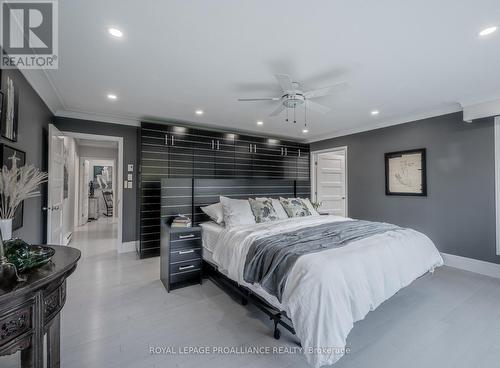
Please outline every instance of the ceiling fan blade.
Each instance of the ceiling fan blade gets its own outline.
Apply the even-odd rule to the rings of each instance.
[[[280,103],[280,105],[269,115],[272,116],[276,116],[280,114],[285,108],[285,106],[284,105]]]
[[[295,90],[290,76],[285,74],[275,74],[275,76],[282,89],[284,92],[291,91]]]
[[[310,99],[329,95],[333,93],[334,91],[343,89],[347,84],[346,82],[341,82],[334,85],[317,89],[305,92],[304,95],[307,99]]]
[[[281,99],[278,97],[274,98],[239,98],[238,101],[278,101]]]
[[[325,114],[331,110],[330,108],[315,102],[311,101],[307,101],[306,104],[306,108],[320,113]]]

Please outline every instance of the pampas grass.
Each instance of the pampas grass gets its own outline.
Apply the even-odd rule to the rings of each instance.
[[[25,200],[31,198],[36,197],[40,195],[39,186],[43,183],[47,181],[47,173],[41,171],[32,165],[26,165],[19,168],[17,164],[18,158],[14,155],[9,158],[12,162],[12,166],[9,170],[6,165],[3,166],[0,175],[0,219],[12,219],[18,206]]]

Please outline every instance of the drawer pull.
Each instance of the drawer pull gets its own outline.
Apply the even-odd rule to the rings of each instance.
[[[179,269],[180,271],[194,268],[196,266],[192,265],[188,265],[190,266],[180,266]]]
[[[185,251],[178,251],[178,253],[179,255],[186,254],[194,253],[195,250],[193,249]]]
[[[188,235],[181,235],[180,234],[179,239],[184,239],[196,237],[195,236],[194,234],[190,234]]]

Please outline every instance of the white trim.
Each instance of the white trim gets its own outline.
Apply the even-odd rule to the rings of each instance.
[[[443,259],[446,266],[452,267],[468,271],[483,275],[492,277],[500,279],[500,264],[497,264],[489,262],[474,259],[445,253],[440,253]]]
[[[496,117],[494,123],[494,148],[495,176],[495,197],[496,235],[496,254],[500,256],[500,117]]]
[[[394,120],[381,121],[365,124],[361,126],[337,131],[330,134],[324,134],[317,136],[309,137],[306,141],[306,143],[311,143],[320,141],[349,135],[366,131],[369,131],[382,128],[406,123],[447,114],[462,111],[462,106],[458,103],[445,106],[408,116],[392,119]]]
[[[464,121],[472,122],[474,119],[478,119],[498,115],[500,115],[500,99],[496,99],[490,101],[467,105],[463,105],[463,117]]]
[[[58,117],[63,117],[100,122],[116,124],[134,126],[140,126],[140,121],[136,118],[127,116],[111,114],[102,114],[82,111],[59,110],[54,114]]]
[[[118,247],[118,253],[123,253],[134,252],[136,251],[136,247],[137,241],[128,241],[130,242],[125,242],[121,243]]]
[[[89,139],[93,140],[110,141],[114,141],[118,142],[118,154],[117,175],[116,186],[118,193],[117,199],[118,217],[118,229],[117,250],[119,254],[122,247],[123,231],[123,223],[124,219],[123,214],[123,182],[124,158],[123,137],[116,136],[98,135],[74,132],[62,132],[66,135],[74,138]]]
[[[311,151],[310,159],[311,197],[315,202],[317,201],[316,180],[316,170],[317,166],[315,163],[317,160],[317,155],[319,154],[338,151],[344,151],[344,177],[345,199],[345,216],[348,217],[348,208],[349,210],[348,201],[348,146],[340,146],[338,147],[330,148],[321,150]]]

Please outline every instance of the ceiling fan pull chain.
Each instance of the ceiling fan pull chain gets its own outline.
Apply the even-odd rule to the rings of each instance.
[[[294,125],[296,122],[296,104],[294,104],[293,110],[294,120]]]

